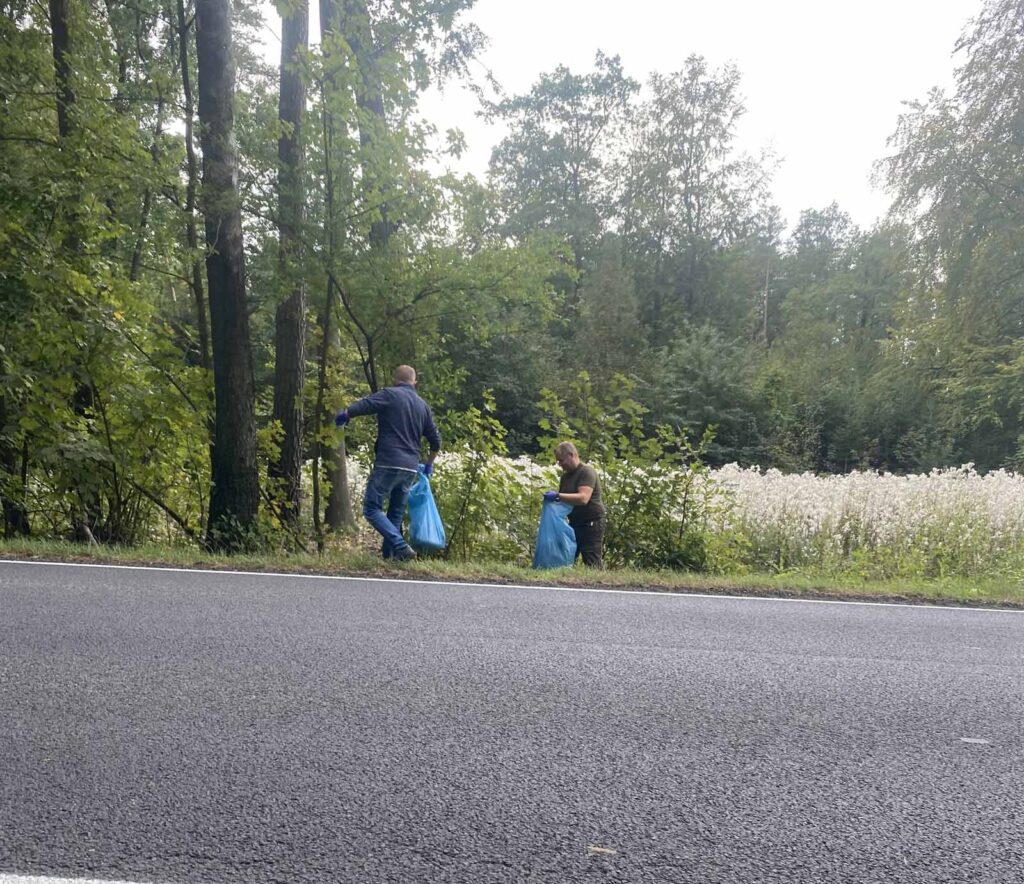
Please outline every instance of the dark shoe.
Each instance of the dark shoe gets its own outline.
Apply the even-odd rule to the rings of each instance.
[[[416,552],[409,546],[405,545],[394,550],[392,554],[392,558],[397,561],[407,561],[415,559],[417,556]]]

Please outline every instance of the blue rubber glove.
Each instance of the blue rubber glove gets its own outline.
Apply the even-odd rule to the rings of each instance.
[[[434,470],[434,466],[433,462],[429,462],[424,464],[422,469],[423,475],[429,478],[432,474]]]
[[[344,409],[335,416],[334,423],[337,428],[341,428],[345,426],[350,419],[346,408]]]
[[[558,499],[558,491],[546,491],[543,495],[543,500],[546,502],[552,502]]]

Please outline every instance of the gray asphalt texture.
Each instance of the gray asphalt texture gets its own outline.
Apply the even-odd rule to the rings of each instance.
[[[548,590],[2,563],[0,567],[0,872],[161,882],[887,882],[1024,882],[1024,753],[1024,613]]]

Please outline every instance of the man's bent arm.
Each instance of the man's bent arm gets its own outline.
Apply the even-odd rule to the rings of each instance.
[[[580,506],[588,504],[593,494],[593,488],[585,485],[581,485],[577,492],[565,493],[558,493],[558,501],[570,504],[574,506]]]

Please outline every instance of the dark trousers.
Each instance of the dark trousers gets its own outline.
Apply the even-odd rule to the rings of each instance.
[[[577,546],[577,558],[582,558],[584,566],[602,569],[603,565],[602,555],[603,551],[603,542],[605,530],[605,520],[603,518],[572,525],[575,534]]]

